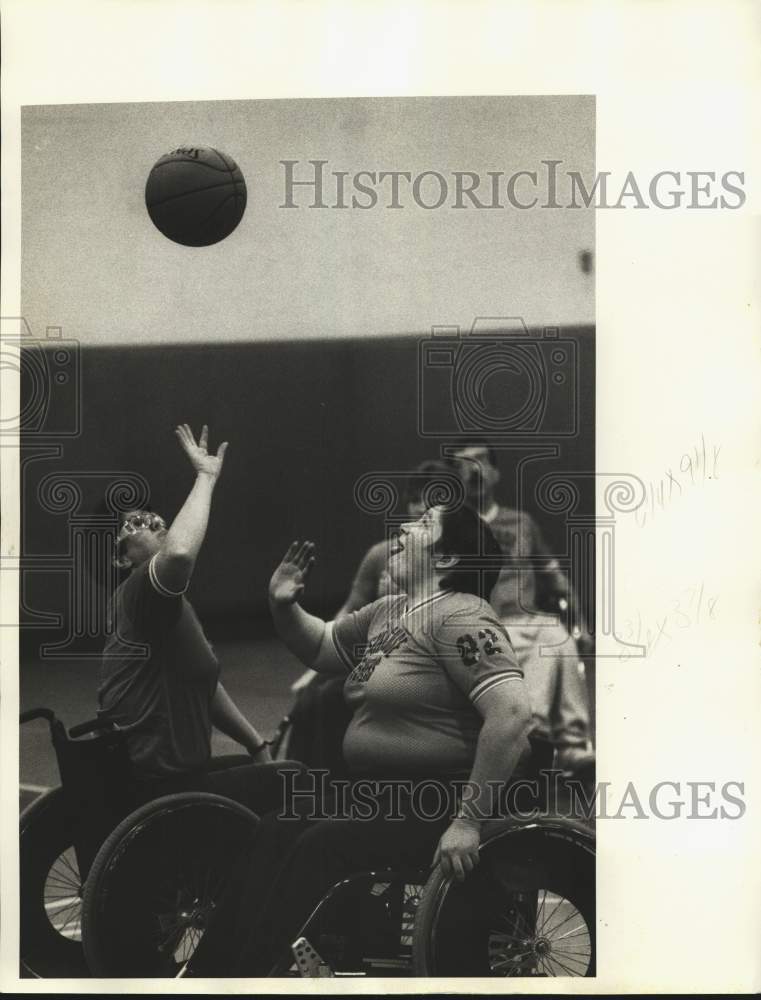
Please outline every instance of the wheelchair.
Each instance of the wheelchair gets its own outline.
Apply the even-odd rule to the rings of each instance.
[[[61,773],[61,787],[42,795],[21,816],[21,975],[41,977],[192,977],[193,954],[216,914],[235,887],[259,817],[225,797],[203,792],[184,792],[155,799],[136,807],[128,794],[128,763],[122,736],[101,719],[66,729],[48,708],[23,713],[20,721],[47,720]],[[485,823],[480,863],[462,884],[445,878],[440,869],[360,871],[344,879],[326,893],[270,974],[274,976],[481,976],[514,977],[591,976],[595,974],[594,836],[588,828],[567,819],[545,819]],[[286,743],[288,719],[278,730],[274,747]]]

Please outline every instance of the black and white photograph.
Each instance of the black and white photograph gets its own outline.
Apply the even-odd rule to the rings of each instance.
[[[23,992],[125,992],[125,983],[172,992],[319,988],[296,980],[363,981],[386,992],[650,992],[752,989],[754,915],[741,874],[758,830],[750,716],[758,705],[757,583],[730,566],[727,553],[759,542],[736,498],[759,490],[749,448],[759,427],[757,353],[747,316],[724,331],[726,351],[707,362],[723,300],[753,311],[748,225],[755,149],[743,140],[742,115],[718,125],[710,160],[685,138],[626,158],[610,139],[612,94],[576,75],[563,87],[517,86],[498,57],[486,23],[463,42],[470,57],[485,45],[484,86],[459,64],[450,87],[402,79],[415,57],[401,33],[405,23],[433,66],[436,48],[413,18],[370,2],[353,27],[376,22],[378,51],[395,50],[399,63],[372,87],[361,85],[361,48],[339,29],[335,5],[155,4],[155,31],[170,34],[163,69],[152,37],[145,79],[95,80],[85,62],[58,91],[32,84],[14,61],[4,105],[3,234],[3,341],[3,984]],[[265,66],[285,41],[274,23],[299,25],[292,55],[318,51],[307,29],[325,28],[318,64],[329,85],[265,87]],[[152,23],[142,4],[120,2],[87,23],[102,47],[140,36]],[[29,11],[8,3],[4,52],[30,42]],[[722,264],[721,239],[737,246],[738,267],[716,290],[700,274]],[[330,63],[350,50],[355,82],[341,84]],[[243,83],[224,92],[209,82],[241,63]],[[246,89],[246,37],[264,61]],[[704,953],[731,900],[747,900]],[[230,14],[229,54],[217,46],[221,13]],[[748,6],[730,4],[733,33]],[[56,13],[39,29],[52,47]],[[94,5],[73,5],[72,29]],[[536,45],[537,23],[517,25]]]

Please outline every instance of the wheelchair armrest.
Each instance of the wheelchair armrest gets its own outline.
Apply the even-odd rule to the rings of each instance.
[[[42,718],[51,723],[55,720],[55,716],[52,710],[43,707],[33,709],[20,713],[19,720],[19,724],[21,725],[34,720]]]
[[[72,726],[69,730],[69,737],[76,738],[91,733],[106,731],[118,731],[116,724],[110,719],[100,717]]]

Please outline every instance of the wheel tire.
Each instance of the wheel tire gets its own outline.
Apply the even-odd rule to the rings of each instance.
[[[92,975],[103,977],[152,977],[173,978],[181,975],[227,890],[234,890],[235,881],[259,820],[256,814],[227,798],[208,793],[193,792],[167,796],[150,802],[126,817],[103,843],[90,870],[84,896],[82,925],[85,956]]]
[[[21,972],[24,977],[86,977],[87,971],[80,931],[81,905],[81,886],[73,844],[74,822],[65,805],[62,790],[58,788],[39,796],[22,814],[20,820],[19,886],[20,890],[20,950]]]
[[[427,883],[416,915],[413,938],[413,974],[419,976],[549,977],[554,976],[594,976],[596,959],[595,924],[594,852],[589,845],[574,840],[571,834],[535,828],[516,831],[482,846],[479,866],[461,885],[446,878],[437,865]]]

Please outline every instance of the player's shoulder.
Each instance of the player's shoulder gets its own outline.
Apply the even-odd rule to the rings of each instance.
[[[367,613],[369,617],[371,628],[379,623],[383,623],[393,621],[397,621],[403,613],[406,607],[406,595],[402,594],[389,594],[379,598],[367,607]]]
[[[485,600],[474,594],[448,590],[437,604],[437,615],[444,624],[448,622],[458,622],[466,620],[477,621],[492,620],[496,619],[496,613],[490,604]]]

